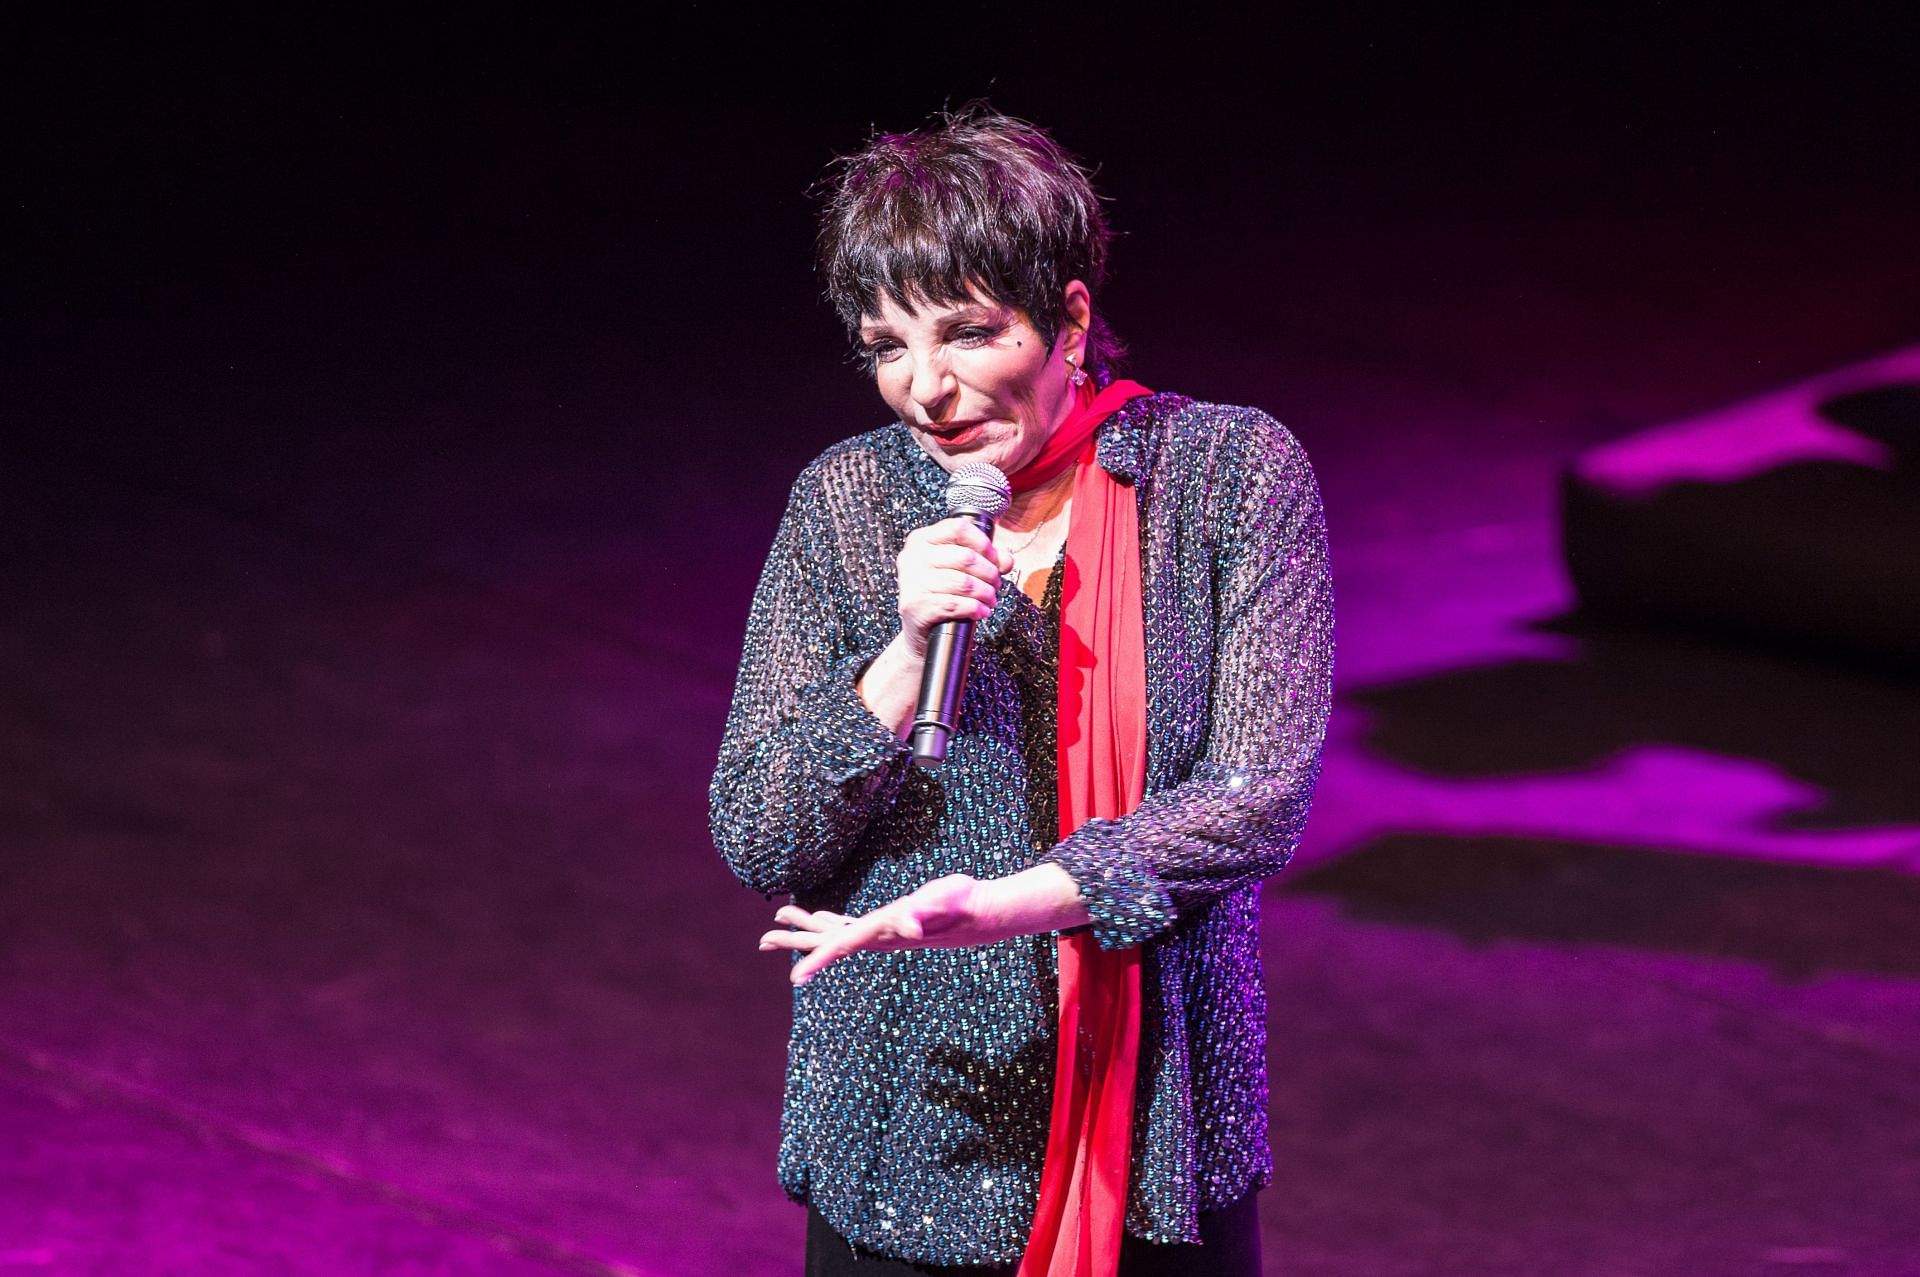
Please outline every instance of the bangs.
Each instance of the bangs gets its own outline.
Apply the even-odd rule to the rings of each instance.
[[[1064,289],[1075,278],[1097,290],[1103,275],[1109,234],[1086,172],[1043,129],[975,108],[921,132],[876,135],[862,151],[836,161],[815,189],[824,194],[818,246],[820,270],[827,297],[850,334],[889,301],[911,313],[927,305],[955,305],[983,299],[1020,310],[1051,349],[1065,321]],[[1095,315],[1092,356],[1115,353],[1111,334]]]
[[[895,172],[848,194],[857,196],[844,211],[850,233],[839,240],[841,250],[828,264],[827,291],[840,317],[850,328],[878,312],[884,298],[911,312],[926,304],[964,304],[979,295],[1024,310],[1050,344],[1058,327],[1058,298],[1068,280],[1089,272],[1073,249],[1072,212],[1047,208],[1048,213],[1069,212],[1067,218],[1022,216],[1033,210],[1033,197],[1044,192],[1006,190],[1005,174],[981,174],[979,186],[916,181],[913,173]]]

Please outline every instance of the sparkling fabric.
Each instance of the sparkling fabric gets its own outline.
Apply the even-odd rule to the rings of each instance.
[[[829,448],[797,480],[752,605],[742,662],[710,797],[714,842],[742,882],[812,909],[865,913],[949,872],[996,878],[1050,860],[1075,879],[1102,947],[1144,944],[1145,1012],[1127,1231],[1153,1241],[1196,1241],[1198,1211],[1223,1207],[1272,1177],[1266,1125],[1265,1004],[1258,955],[1259,880],[1284,866],[1299,838],[1315,784],[1331,691],[1332,599],[1319,494],[1303,450],[1264,413],[1162,394],[1132,401],[1100,429],[1098,462],[1139,494],[1148,697],[1147,799],[1127,818],[1091,823],[1056,843],[1054,614],[1008,586],[978,632],[957,735],[939,772],[912,768],[907,747],[859,702],[856,679],[897,631],[895,558],[908,532],[941,518],[946,474],[897,423]],[[811,1202],[844,1238],[886,1256],[938,1264],[1001,1264],[1019,1259],[1034,1210],[1051,1098],[1056,994],[1055,939],[1047,934],[965,949],[858,954],[830,966],[796,993],[777,1173],[788,1195]]]

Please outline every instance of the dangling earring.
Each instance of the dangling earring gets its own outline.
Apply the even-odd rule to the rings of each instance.
[[[1077,366],[1077,356],[1070,354],[1065,357],[1070,369],[1069,382],[1072,387],[1077,389],[1085,385],[1088,379],[1088,374],[1082,369]]]

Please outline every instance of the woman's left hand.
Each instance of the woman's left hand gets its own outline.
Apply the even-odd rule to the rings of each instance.
[[[806,955],[789,973],[796,988],[833,961],[859,950],[894,950],[927,947],[957,947],[1006,938],[1004,930],[991,930],[976,907],[981,883],[968,875],[952,875],[931,881],[910,894],[855,919],[825,911],[809,912],[791,904],[776,912],[776,921],[795,929],[770,930],[760,940],[759,949],[796,951]]]
[[[758,944],[762,951],[787,950],[806,955],[791,968],[790,979],[795,986],[803,985],[829,963],[856,951],[962,947],[1082,925],[1090,919],[1071,878],[1056,865],[1043,864],[1003,878],[984,881],[958,874],[935,879],[913,892],[856,919],[825,911],[810,912],[793,905],[781,907],[775,918],[786,927],[765,933]]]

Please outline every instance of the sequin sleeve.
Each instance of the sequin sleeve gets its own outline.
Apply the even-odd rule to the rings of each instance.
[[[893,803],[905,771],[909,748],[868,709],[857,695],[857,679],[881,649],[853,638],[833,582],[837,556],[855,543],[845,526],[846,485],[824,476],[833,463],[830,456],[814,462],[795,484],[751,604],[743,653],[709,798],[712,837],[733,872],[747,885],[769,896],[817,887],[835,873],[868,823]]]
[[[1061,866],[1075,879],[1103,948],[1124,948],[1160,936],[1183,915],[1280,869],[1291,856],[1303,829],[1317,777],[1331,694],[1333,610],[1324,521],[1317,485],[1303,450],[1288,432],[1263,414],[1248,411],[1204,447],[1172,441],[1156,500],[1175,502],[1177,523],[1197,524],[1210,545],[1214,671],[1204,753],[1181,782],[1150,793],[1135,812],[1119,820],[1089,822],[1041,857]]]

